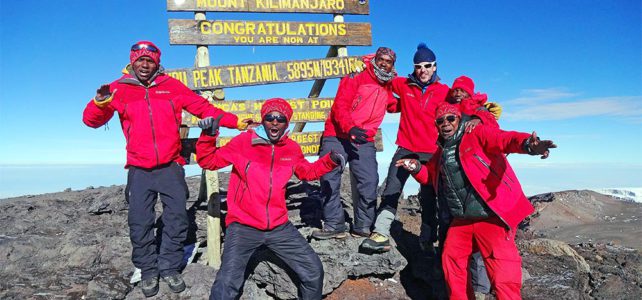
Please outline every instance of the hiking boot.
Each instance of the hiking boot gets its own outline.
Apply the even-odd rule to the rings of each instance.
[[[173,274],[171,275],[167,275],[162,277],[163,281],[165,281],[172,292],[176,293],[180,293],[186,289],[186,287],[185,283],[180,274]]]
[[[158,277],[155,276],[150,278],[144,279],[140,282],[140,286],[142,291],[146,298],[147,297],[151,297],[157,294],[159,290],[159,286]]]
[[[350,232],[350,233],[352,237],[364,237],[366,238],[370,236],[371,234],[369,232],[365,232],[355,231],[354,230]]]
[[[379,233],[375,232],[370,235],[370,237],[364,240],[361,244],[359,248],[361,251],[367,254],[377,253],[381,253],[390,251],[391,247],[390,242],[388,237]]]
[[[341,230],[329,230],[324,229],[320,230],[315,230],[311,235],[311,237],[318,240],[335,239],[342,239],[347,237],[347,233],[345,231]]]

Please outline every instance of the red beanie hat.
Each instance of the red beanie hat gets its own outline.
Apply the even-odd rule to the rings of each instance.
[[[291,105],[285,100],[281,98],[273,98],[266,100],[261,109],[261,116],[262,118],[269,113],[274,111],[279,112],[286,116],[288,123],[293,115],[293,111]]]
[[[465,91],[472,97],[474,94],[474,83],[472,79],[466,76],[461,76],[457,78],[456,78],[452,85],[452,90],[457,89],[455,88],[460,88]]]
[[[458,107],[458,106],[453,105],[448,103],[442,103],[442,104],[438,106],[435,112],[435,119],[437,119],[445,115],[446,114],[452,114],[457,116],[461,118],[461,113]]]
[[[151,58],[157,65],[160,64],[160,60],[161,52],[159,48],[151,42],[147,41],[140,41],[132,46],[130,53],[130,63],[133,64],[136,60],[142,56],[147,56]]]

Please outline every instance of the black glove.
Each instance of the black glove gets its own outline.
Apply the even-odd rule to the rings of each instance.
[[[357,144],[364,144],[368,142],[367,139],[367,135],[365,130],[359,127],[355,126],[348,131],[351,141],[352,141]]]
[[[330,159],[335,163],[337,164],[340,169],[342,171],[346,164],[346,160],[344,156],[343,155],[338,153],[333,150],[332,150],[329,155],[330,155]]]
[[[222,114],[215,118],[211,117],[209,117],[205,118],[198,121],[198,125],[203,131],[206,134],[210,136],[214,136],[218,134],[219,126],[219,122],[223,116]]]

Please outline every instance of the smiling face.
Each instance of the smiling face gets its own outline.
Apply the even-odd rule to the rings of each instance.
[[[461,102],[462,100],[470,97],[470,94],[464,90],[460,88],[456,88],[451,90],[451,98],[457,103]]]
[[[384,54],[383,55],[379,55],[375,57],[375,63],[379,68],[388,73],[392,71],[394,66],[394,60],[390,55]]]
[[[417,79],[421,82],[424,83],[428,83],[436,70],[436,62],[422,62],[414,65],[414,74]]]
[[[445,114],[438,118],[437,118],[435,122],[439,133],[439,136],[445,139],[453,136],[455,132],[459,125],[460,119],[459,117],[453,114]]]
[[[262,124],[264,127],[268,137],[269,141],[274,144],[280,140],[288,126],[287,117],[283,114],[276,111],[272,111],[263,116]]]
[[[156,72],[158,70],[158,66],[153,59],[148,56],[141,56],[133,63],[132,67],[137,77],[143,84],[148,85],[151,78]]]

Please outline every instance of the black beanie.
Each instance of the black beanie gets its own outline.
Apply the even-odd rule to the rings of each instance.
[[[414,64],[417,64],[423,62],[432,62],[436,61],[436,57],[432,50],[431,50],[427,47],[425,43],[421,42],[417,47],[417,50],[414,56],[413,60]]]

